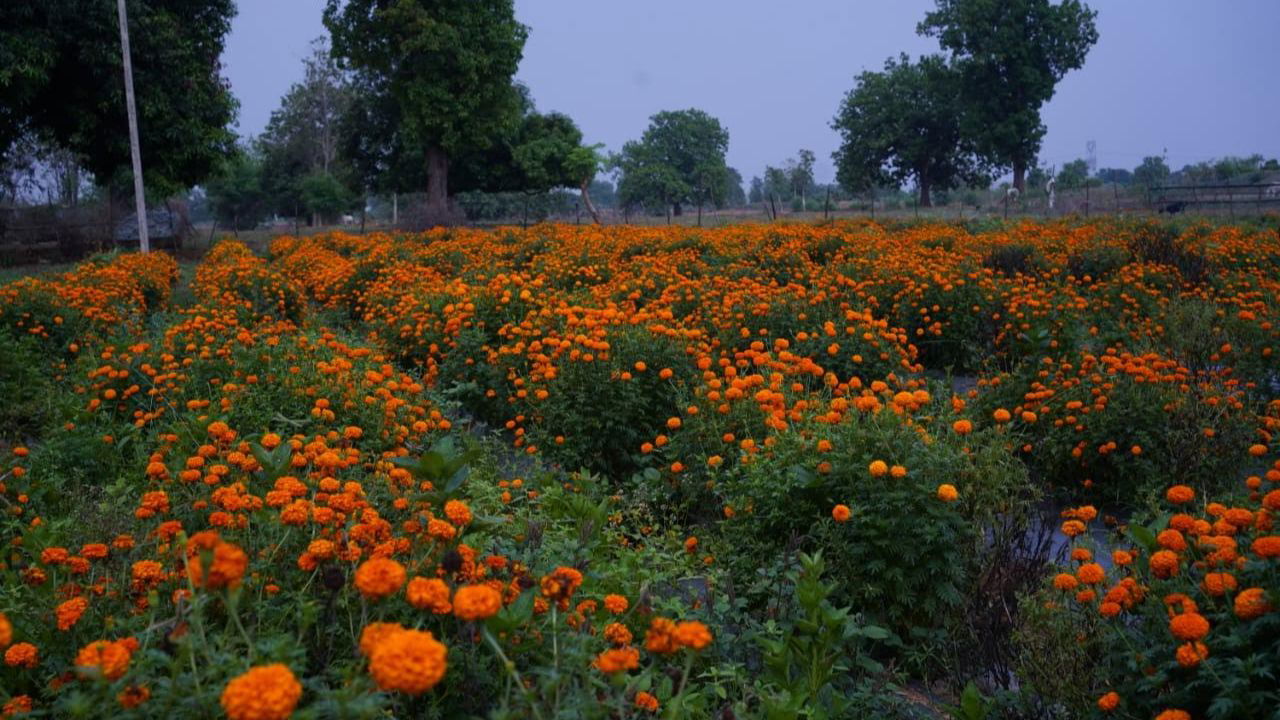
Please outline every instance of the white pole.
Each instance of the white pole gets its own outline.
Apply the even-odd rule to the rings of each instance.
[[[149,240],[144,183],[142,172],[136,110],[135,105],[127,16],[125,0],[118,0],[118,13],[122,47],[127,109],[130,137],[136,209],[141,253],[149,253]]]

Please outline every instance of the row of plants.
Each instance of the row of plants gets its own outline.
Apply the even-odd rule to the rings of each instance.
[[[0,287],[0,350],[21,367],[0,376],[36,414],[0,429],[5,584],[0,599],[5,712],[73,717],[917,717],[1260,717],[1276,706],[1277,573],[1273,531],[1280,418],[1275,376],[1276,239],[1250,228],[1108,223],[997,226],[830,224],[691,229],[563,227],[276,239],[266,258],[224,240],[196,267],[191,292],[173,293],[178,269],[163,255],[106,257],[66,274]],[[74,290],[119,265],[134,279],[99,294]],[[1045,527],[1043,507],[1072,498],[1059,527]],[[105,322],[100,301],[126,321]]]

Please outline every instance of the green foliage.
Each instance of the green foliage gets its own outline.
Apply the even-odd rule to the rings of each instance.
[[[245,230],[255,228],[268,213],[268,198],[262,187],[261,160],[250,148],[243,148],[226,161],[219,172],[207,182],[206,189],[211,207],[219,224],[237,230]]]
[[[997,513],[1023,514],[1024,470],[1004,452],[1000,438],[986,433],[962,438],[944,429],[948,413],[936,406],[938,427],[926,442],[921,433],[887,410],[871,415],[860,413],[834,426],[807,428],[811,436],[798,430],[778,434],[767,461],[752,462],[717,479],[718,490],[735,513],[722,526],[726,542],[743,550],[730,562],[742,585],[768,601],[769,582],[755,588],[761,557],[785,564],[797,549],[824,549],[832,579],[841,585],[834,601],[849,604],[903,638],[940,631],[960,614],[980,560],[984,529]],[[867,468],[875,460],[906,467],[905,477],[873,477]],[[950,505],[935,496],[941,484],[955,485],[962,501]],[[853,518],[842,524],[830,519],[834,505],[845,504],[852,508]],[[832,444],[829,452],[815,452],[815,443],[825,440]]]
[[[1149,187],[1162,185],[1169,180],[1170,170],[1162,157],[1156,156],[1146,156],[1142,161],[1140,165],[1135,168],[1132,174],[1132,184],[1142,187]]]
[[[657,209],[673,205],[675,214],[680,215],[683,204],[705,204],[722,195],[729,175],[725,160],[730,136],[717,119],[700,110],[690,109],[679,111],[663,111],[651,117],[650,124],[640,140],[627,142],[612,163],[622,174],[618,182],[618,193],[622,204]]]
[[[842,145],[835,155],[838,182],[849,191],[860,191],[883,185],[900,185],[910,180],[920,188],[920,205],[931,206],[930,190],[945,189],[980,181],[983,169],[960,125],[961,98],[959,78],[940,56],[927,56],[914,63],[904,54],[897,60],[889,58],[882,72],[865,72],[858,76],[856,87],[847,94],[832,125],[842,135]]]
[[[398,154],[397,147],[422,152],[418,157],[442,156],[446,174],[448,156],[487,147],[520,117],[521,98],[510,82],[521,58],[528,29],[516,20],[512,0],[445,0],[438,2],[407,0],[388,5],[378,0],[327,0],[323,19],[332,36],[333,55],[358,75],[357,85],[365,98],[357,102],[357,117],[365,117],[367,138],[354,144],[366,151],[365,166],[376,166],[380,159]],[[441,191],[448,186],[443,178],[438,178]]]
[[[354,201],[347,189],[330,173],[316,172],[307,175],[300,180],[299,188],[302,207],[308,212],[317,215],[321,218],[330,221],[353,206]]]
[[[759,641],[764,651],[764,669],[760,690],[762,710],[766,718],[843,717],[852,712],[857,678],[881,672],[883,667],[867,653],[866,641],[883,642],[891,636],[885,628],[864,624],[848,607],[838,608],[829,601],[837,586],[822,580],[826,567],[820,550],[812,555],[800,554],[800,569],[789,573],[787,579],[794,589],[797,616],[787,618],[783,626],[771,621],[765,624]]]
[[[28,436],[36,434],[52,417],[52,382],[47,367],[47,358],[34,339],[16,336],[5,330],[0,330],[0,396],[6,400],[0,404],[0,437],[20,443]]]
[[[273,112],[265,130],[257,140],[256,148],[262,159],[261,186],[271,210],[282,215],[296,216],[303,213],[318,213],[330,218],[349,207],[351,188],[359,184],[348,161],[341,152],[341,124],[353,101],[354,91],[348,74],[338,67],[324,40],[313,42],[312,54],[304,60],[304,80],[293,85],[281,99],[280,107]],[[321,191],[327,200],[317,202],[315,186],[308,190],[305,183],[318,184],[311,176],[328,176],[324,184],[337,186]]]
[[[1088,161],[1082,159],[1077,159],[1064,165],[1056,177],[1057,188],[1061,190],[1082,189],[1089,181]]]
[[[0,156],[25,132],[31,129],[76,154],[85,168],[103,183],[123,179],[131,163],[125,104],[118,18],[115,3],[52,0],[0,4],[0,130]],[[236,102],[217,64],[236,9],[233,0],[158,0],[129,4],[130,41],[143,166],[149,190],[164,196],[201,182],[233,148]]]
[[[1048,0],[936,0],[937,7],[918,25],[918,33],[937,38],[945,51],[949,52],[959,74],[963,104],[964,137],[976,143],[976,151],[995,166],[1013,168],[1016,185],[1037,154],[1045,131],[1039,109],[1053,96],[1056,84],[1070,71],[1082,67],[1089,49],[1099,40],[1095,24],[1096,12],[1078,0],[1053,3]]]

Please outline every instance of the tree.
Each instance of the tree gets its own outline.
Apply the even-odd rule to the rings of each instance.
[[[728,169],[725,162],[729,139],[728,133],[717,119],[700,110],[691,109],[680,111],[663,111],[651,117],[649,126],[640,140],[627,142],[612,164],[621,174],[617,191],[624,205],[641,205],[651,209],[670,207],[676,216],[681,215],[684,204],[696,203],[700,212],[703,205],[721,195],[728,177]]]
[[[349,198],[352,189],[363,190],[361,180],[340,155],[342,120],[353,101],[353,91],[347,75],[333,59],[324,40],[318,39],[312,43],[312,54],[304,60],[304,80],[294,84],[282,99],[280,108],[274,111],[262,136],[258,137],[258,148],[262,161],[262,188],[275,212],[294,216],[308,204],[303,196],[302,183],[309,180],[313,191],[322,186],[312,176],[327,175],[337,184],[350,184],[352,188],[342,188],[342,196]],[[312,215],[323,214],[332,218],[339,210],[312,211]]]
[[[1049,169],[1037,162],[1032,163],[1028,173],[1026,182],[1030,192],[1033,193],[1045,192],[1049,181],[1053,177],[1050,173]]]
[[[321,221],[330,222],[352,207],[354,201],[348,189],[330,173],[319,171],[309,174],[301,179],[297,185],[302,208],[314,217],[317,225]]]
[[[1098,171],[1097,177],[1105,183],[1127,186],[1133,181],[1133,173],[1128,170],[1115,168],[1103,168]]]
[[[1053,96],[1056,84],[1070,71],[1082,67],[1089,49],[1097,42],[1096,12],[1078,0],[1063,0],[1055,5],[1048,0],[936,0],[936,10],[927,14],[918,27],[919,33],[937,38],[959,70],[964,98],[963,116],[965,136],[976,141],[978,152],[994,166],[1012,169],[1014,187],[1025,192],[1025,171],[1038,154],[1045,131],[1039,109]]]
[[[811,150],[801,149],[798,154],[799,161],[792,160],[788,162],[788,175],[793,195],[800,198],[802,211],[807,209],[806,195],[814,183],[813,169],[817,157]]]
[[[5,155],[22,134],[31,133],[74,154],[78,163],[102,182],[119,184],[130,175],[130,154],[118,20],[115,3],[72,0],[0,3],[0,155]],[[204,180],[234,148],[235,134],[229,129],[238,108],[218,64],[235,10],[234,0],[153,0],[130,7],[131,51],[146,185],[167,196]]]
[[[909,179],[918,187],[920,206],[931,207],[931,192],[935,189],[947,190],[963,183],[976,183],[984,179],[983,166],[961,132],[959,113],[961,103],[960,88],[956,74],[940,56],[927,56],[914,63],[904,54],[897,60],[889,58],[883,72],[864,72],[858,76],[856,87],[847,94],[832,125],[842,136],[842,145],[833,156],[836,162],[838,182],[852,192],[866,191],[881,185],[900,186]]]
[[[593,146],[580,146],[572,150],[567,161],[567,168],[573,178],[577,179],[583,203],[596,224],[601,224],[601,219],[598,211],[592,200],[592,188],[597,186],[596,176],[604,164],[606,159],[602,153],[603,145],[598,144]],[[607,192],[611,198],[613,193],[613,187],[609,186]]]
[[[758,176],[753,176],[748,194],[748,199],[751,204],[762,202],[765,196],[764,191],[764,181]]]
[[[764,193],[766,198],[785,203],[791,199],[793,187],[787,171],[783,168],[766,166],[764,176]]]
[[[206,183],[206,192],[211,209],[218,223],[230,227],[236,231],[255,228],[267,213],[267,198],[261,187],[261,161],[252,147],[246,146],[238,149]]]
[[[363,98],[355,110],[369,122],[362,127],[373,136],[356,143],[365,150],[362,170],[400,156],[420,157],[426,169],[428,219],[438,221],[448,218],[450,156],[489,145],[520,118],[520,99],[511,82],[521,58],[528,29],[515,19],[513,0],[400,0],[391,4],[383,0],[327,0],[323,21],[332,34],[334,56],[357,73]]]
[[[729,166],[723,194],[716,199],[716,207],[744,207],[747,203],[747,196],[743,189],[743,179],[739,171]]]
[[[1089,179],[1089,170],[1087,161],[1083,159],[1078,159],[1064,165],[1056,177],[1056,181],[1058,189],[1079,189],[1085,187]]]
[[[1150,187],[1162,185],[1169,179],[1170,170],[1162,157],[1158,156],[1149,156],[1144,158],[1142,162],[1133,172],[1133,184],[1144,187]]]

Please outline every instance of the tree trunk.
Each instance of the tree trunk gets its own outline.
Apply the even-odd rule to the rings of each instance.
[[[682,216],[682,206],[680,202],[673,203],[673,212],[674,216],[678,217]]]
[[[583,203],[597,226],[602,224],[599,214],[590,197],[589,190],[589,182],[584,180],[580,186]]]
[[[1018,191],[1020,195],[1025,194],[1025,185],[1026,163],[1019,159],[1013,161],[1013,185]]]
[[[919,194],[919,207],[932,207],[931,192],[930,183],[922,180],[920,183]]]
[[[426,150],[427,177],[427,196],[426,200],[427,224],[432,225],[444,224],[448,218],[448,191],[447,184],[448,158],[443,148],[432,146]]]

